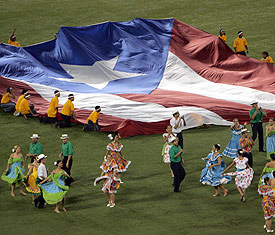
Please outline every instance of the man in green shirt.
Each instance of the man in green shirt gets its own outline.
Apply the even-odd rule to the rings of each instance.
[[[262,125],[263,117],[266,117],[267,115],[265,111],[258,107],[258,102],[254,100],[251,102],[252,108],[249,112],[249,115],[251,119],[252,134],[253,133],[252,137],[253,141],[255,141],[257,137],[257,132],[259,136],[259,151],[261,152],[265,152],[265,150],[263,148],[264,144],[263,135],[263,129]]]
[[[40,138],[38,134],[33,134],[32,137],[30,137],[32,140],[32,144],[31,142],[29,149],[29,153],[27,154],[26,155],[25,159],[26,161],[28,157],[31,157],[31,164],[34,161],[33,158],[43,153],[43,147],[41,143],[37,141],[39,140],[37,139],[41,139]]]
[[[59,156],[61,159],[63,155],[63,165],[62,169],[68,174],[71,176],[71,169],[73,161],[73,146],[68,140],[69,138],[67,134],[61,134],[63,135],[59,138],[61,139],[63,143],[62,144],[62,151],[59,155]],[[67,178],[65,181],[65,185],[70,186],[70,184],[74,181],[72,177],[71,178]]]
[[[179,189],[181,183],[185,177],[186,174],[184,169],[183,167],[184,161],[182,158],[182,154],[183,150],[182,149],[178,144],[178,138],[174,137],[174,140],[172,141],[173,145],[170,149],[169,151],[170,159],[170,166],[173,172],[174,176],[174,182],[173,184],[174,188],[174,192],[180,192]]]

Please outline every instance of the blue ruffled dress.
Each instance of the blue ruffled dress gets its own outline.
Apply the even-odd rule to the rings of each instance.
[[[223,155],[231,158],[235,158],[238,157],[237,153],[238,149],[240,149],[239,141],[241,137],[241,131],[243,126],[241,125],[240,124],[238,129],[235,129],[235,127],[233,127],[232,132],[232,137],[230,141],[227,146],[222,153]]]
[[[200,181],[203,184],[214,186],[217,186],[223,184],[227,184],[231,182],[232,178],[231,176],[222,176],[222,174],[226,166],[225,162],[222,160],[220,165],[218,166],[213,167],[209,169],[208,167],[210,166],[218,163],[218,157],[221,157],[222,159],[222,155],[220,153],[215,156],[214,157],[214,153],[211,153],[206,157],[210,159],[208,160],[204,160],[206,161],[206,165],[204,169],[202,171]]]

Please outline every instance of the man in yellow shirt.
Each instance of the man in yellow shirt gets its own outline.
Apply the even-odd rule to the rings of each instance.
[[[15,99],[15,94],[14,96],[13,88],[11,87],[9,87],[6,92],[3,96],[1,100],[1,106],[4,112],[12,112],[15,108],[15,103],[11,101],[10,102],[11,98]]]
[[[263,58],[261,60],[262,62],[269,63],[273,65],[273,61],[271,57],[269,56],[268,52],[264,51],[266,52],[262,52],[262,54]]]
[[[60,128],[68,127],[71,127],[71,118],[72,116],[75,121],[76,119],[76,115],[74,109],[74,104],[71,102],[74,101],[74,96],[73,94],[69,94],[68,97],[68,101],[65,103],[61,112],[61,116],[64,121],[64,123],[62,122],[57,122],[55,126],[57,129],[58,125]]]
[[[234,49],[236,53],[236,54],[240,54],[246,56],[245,50],[245,48],[248,54],[249,52],[247,45],[247,42],[245,38],[243,36],[243,32],[241,31],[238,32],[238,36],[234,41]]]
[[[220,33],[219,37],[222,41],[226,43],[227,37],[225,34],[225,31],[222,29],[220,29]]]
[[[18,116],[20,114],[19,109],[19,105],[22,100],[27,93],[28,95],[28,90],[27,89],[23,89],[21,93],[22,94],[17,100],[15,108],[15,111],[13,115],[16,116]]]
[[[55,96],[51,99],[47,113],[47,117],[39,117],[40,124],[41,123],[55,123],[57,120],[57,116],[59,100],[58,97],[60,97],[60,92],[58,90],[54,91],[54,93]]]
[[[37,114],[36,110],[33,109],[33,107],[30,107],[28,101],[30,98],[30,94],[26,94],[22,100],[19,105],[19,111],[22,116],[24,116],[25,119],[29,118],[27,117],[38,116],[35,114]]]
[[[16,40],[16,36],[14,35],[16,30],[15,28],[11,36],[10,37],[9,42],[8,40],[8,44],[13,46],[20,47],[22,47],[20,45]]]
[[[95,109],[90,115],[87,120],[87,124],[84,125],[83,130],[86,131],[98,131],[99,129],[98,120],[101,110],[100,106],[96,106]]]

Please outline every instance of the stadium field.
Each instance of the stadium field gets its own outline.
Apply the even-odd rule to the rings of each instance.
[[[185,168],[187,175],[181,187],[182,193],[174,194],[168,166],[162,162],[161,153],[163,141],[161,135],[139,136],[122,139],[124,157],[132,161],[128,171],[122,177],[124,182],[116,195],[116,208],[106,208],[107,201],[99,186],[93,187],[93,180],[100,175],[99,167],[106,152],[106,146],[109,141],[106,133],[84,133],[80,125],[67,130],[56,129],[50,125],[41,125],[37,119],[23,120],[0,111],[0,174],[4,171],[11,150],[15,144],[20,144],[23,153],[27,153],[31,134],[38,133],[41,137],[40,141],[48,158],[47,165],[50,171],[54,169],[53,162],[58,159],[61,148],[60,136],[64,133],[68,134],[75,150],[72,174],[76,180],[72,185],[66,199],[67,213],[54,214],[54,206],[49,205],[43,210],[36,209],[31,203],[31,196],[21,196],[17,187],[15,199],[10,196],[10,188],[4,181],[0,181],[0,234],[60,234],[64,235],[85,234],[164,234],[210,234],[224,235],[229,234],[265,234],[263,227],[264,221],[260,197],[257,192],[258,179],[265,162],[265,154],[258,152],[258,140],[253,152],[255,173],[253,183],[247,191],[246,202],[242,204],[234,182],[227,185],[229,192],[227,197],[212,197],[214,191],[211,187],[202,185],[199,181],[201,170],[205,164],[201,159],[209,153],[213,144],[220,143],[223,149],[228,143],[231,137],[230,127],[212,126],[208,129],[192,129],[183,132]],[[137,17],[157,19],[172,17],[190,25],[217,35],[220,28],[224,28],[228,38],[228,44],[231,48],[238,31],[242,29],[247,40],[251,58],[261,59],[261,51],[268,51],[274,59],[275,45],[272,40],[275,30],[271,23],[275,12],[274,0],[255,1],[237,0],[217,0],[151,1],[129,0],[125,1],[115,0],[86,1],[64,0],[47,1],[37,0],[14,0],[8,1],[0,0],[1,9],[0,20],[1,27],[0,42],[6,43],[13,29],[16,28],[17,41],[23,46],[50,40],[61,26],[76,26],[89,25],[106,21],[127,21]],[[226,165],[230,164],[231,160],[225,157]]]

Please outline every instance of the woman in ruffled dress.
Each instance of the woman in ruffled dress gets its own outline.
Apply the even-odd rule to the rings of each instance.
[[[168,125],[166,131],[168,132],[163,134],[164,142],[164,143],[162,151],[162,155],[164,163],[168,163],[170,168],[171,176],[174,177],[173,172],[171,169],[170,164],[170,158],[169,151],[173,144],[174,137],[176,137],[176,133],[175,135],[172,131],[172,126],[170,125]]]
[[[265,228],[268,233],[271,233],[275,231],[271,230],[272,218],[275,217],[275,210],[274,199],[275,201],[274,187],[271,186],[271,181],[268,176],[267,178],[264,178],[264,185],[260,186],[258,190],[259,194],[262,195],[262,206],[264,213],[265,223],[263,227]]]
[[[239,141],[241,137],[241,130],[246,127],[244,126],[248,123],[244,123],[244,125],[240,125],[238,120],[239,119],[235,118],[233,119],[233,123],[231,127],[232,133],[232,137],[230,141],[227,146],[222,153],[223,155],[231,158],[235,158],[238,157],[237,151],[241,148],[239,144]]]
[[[28,193],[32,194],[32,198],[34,202],[35,198],[35,195],[39,195],[40,193],[40,189],[37,183],[38,172],[37,170],[39,166],[39,164],[36,157],[34,157],[32,158],[33,162],[28,165],[28,168],[29,170],[26,176],[25,177],[25,182],[24,182],[26,189]]]
[[[266,164],[261,174],[258,186],[259,187],[263,185],[264,179],[266,177],[270,177],[268,178],[273,179],[273,176],[272,172],[275,171],[275,154],[273,153],[274,154],[270,154],[270,162],[266,163]]]
[[[16,145],[12,150],[13,153],[11,154],[9,159],[8,160],[7,168],[6,168],[5,172],[2,176],[1,179],[11,184],[11,196],[15,197],[15,192],[14,194],[15,186],[16,184],[20,183],[20,194],[24,195],[28,195],[23,191],[23,185],[22,183],[24,176],[23,174],[25,170],[24,169],[24,158],[21,152],[21,150],[20,146]]]
[[[219,152],[220,146],[219,144],[215,144],[212,148],[212,152],[205,158],[202,159],[207,162],[206,163],[206,167],[202,170],[200,182],[205,185],[210,185],[214,187],[215,188],[215,192],[214,197],[219,196],[219,188],[223,190],[224,196],[227,196],[228,190],[223,187],[222,184],[228,184],[232,180],[231,176],[223,176],[222,174],[226,166],[224,160],[223,162],[222,156]]]
[[[223,175],[230,176],[235,176],[235,183],[238,190],[241,196],[241,199],[239,199],[243,202],[245,202],[245,192],[246,190],[250,185],[253,179],[253,175],[254,173],[253,169],[249,166],[248,161],[249,160],[245,157],[243,157],[243,153],[242,149],[239,149],[237,153],[238,154],[238,158],[234,158],[233,162],[224,170],[224,173]],[[225,173],[228,169],[229,170],[234,164],[237,170],[236,172]]]
[[[105,157],[106,157],[110,154],[116,163],[117,165],[118,170],[117,170],[119,174],[126,171],[128,167],[131,163],[132,162],[127,160],[123,157],[122,150],[123,146],[119,141],[120,135],[117,133],[113,134],[114,135],[109,134],[108,137],[113,141],[107,145],[107,151]]]
[[[41,189],[43,193],[43,196],[45,200],[48,204],[56,204],[55,211],[56,213],[60,213],[59,208],[62,203],[62,209],[65,213],[66,209],[64,206],[65,204],[65,196],[69,189],[69,186],[65,186],[64,179],[66,177],[71,177],[62,169],[63,165],[62,161],[58,160],[53,164],[58,167],[54,170],[52,172],[46,179],[39,183]],[[46,182],[50,180],[52,181],[47,183]]]
[[[118,167],[115,161],[112,157],[109,153],[106,158],[100,167],[102,170],[100,177],[96,178],[94,182],[94,186],[96,186],[101,180],[105,180],[103,185],[102,190],[108,199],[108,202],[107,207],[113,208],[115,205],[115,198],[114,193],[116,193],[120,186],[121,181],[118,172]]]
[[[271,154],[275,154],[275,130],[274,119],[272,116],[269,120],[269,124],[266,127],[266,137],[267,135],[266,144],[267,159],[270,160],[270,156]]]

